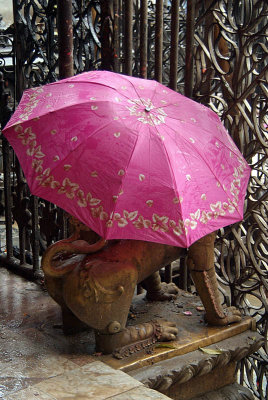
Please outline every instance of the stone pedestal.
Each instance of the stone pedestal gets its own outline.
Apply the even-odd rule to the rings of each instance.
[[[222,388],[215,391],[212,391],[200,396],[194,398],[191,400],[254,400],[254,396],[251,391],[247,388],[240,385],[236,383],[233,384],[225,386]]]
[[[246,316],[241,322],[224,327],[208,327],[204,320],[204,312],[200,311],[201,304],[198,297],[182,291],[179,297],[174,302],[168,303],[155,302],[151,303],[145,300],[144,295],[136,296],[133,303],[129,324],[135,324],[158,318],[162,318],[176,322],[179,332],[177,340],[173,342],[159,343],[145,353],[136,354],[121,360],[117,360],[111,356],[101,356],[102,360],[114,368],[124,371],[150,388],[157,390],[175,400],[226,400],[232,398],[232,400],[253,399],[251,392],[236,383],[236,372],[237,362],[246,356],[256,351],[263,344],[263,339],[254,329],[254,320]]]

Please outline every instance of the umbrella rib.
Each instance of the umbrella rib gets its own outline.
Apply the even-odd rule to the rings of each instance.
[[[123,182],[125,181],[126,177],[127,170],[133,156],[135,150],[136,144],[139,138],[139,135],[136,135],[136,139],[134,145],[133,143],[133,148],[131,153],[127,164],[125,168],[125,173],[122,177],[118,192],[119,193],[123,186]],[[111,214],[110,219],[112,219],[112,217],[116,212],[117,204],[117,202],[115,202],[114,210],[113,210]]]
[[[80,103],[69,104],[68,106],[64,105],[62,107],[58,107],[57,109],[49,111],[50,112],[45,111],[39,115],[41,117],[52,114],[59,111],[60,110],[68,110],[69,108],[79,104],[86,104],[84,101]],[[75,85],[84,84],[92,84],[106,87],[113,90],[117,95],[119,93],[116,88],[111,87],[107,84],[98,82],[82,81],[74,81]],[[135,88],[135,87],[132,82],[126,79],[124,75],[122,75],[123,78],[132,85],[138,97],[140,98],[140,97]],[[127,99],[131,98],[125,94],[121,92],[120,91],[120,95]],[[60,84],[60,82],[62,86],[64,84],[60,81],[50,84],[52,85],[56,84]],[[68,84],[73,81],[65,81],[66,85],[68,85]],[[92,101],[88,100],[88,104],[92,104]],[[18,121],[15,125],[22,123],[20,122],[22,121]],[[102,102],[104,101],[102,100],[96,100]],[[113,103],[118,105],[118,103],[117,102]],[[108,100],[103,100],[106,101]]]
[[[180,121],[187,122],[187,124],[189,124],[194,127],[197,127],[195,126],[198,125],[190,120],[186,120],[188,121],[183,120],[180,118],[179,117],[177,118],[174,116],[172,116],[168,115],[168,118],[173,119],[176,121]],[[160,108],[163,109],[167,107],[171,107],[169,106],[173,104],[171,103],[158,107],[155,107],[156,110]],[[211,133],[204,127],[201,128],[209,134]],[[221,123],[222,125],[222,123],[219,119],[219,123]],[[232,150],[231,147],[230,150]]]
[[[75,82],[78,83],[86,83],[102,86],[106,87],[113,90],[117,95],[119,93],[117,89],[110,86],[109,85],[109,84],[102,83],[98,82]],[[121,95],[127,99],[129,99],[129,97],[123,93],[120,92],[120,96]]]
[[[145,105],[142,100],[143,100],[140,96],[136,89],[136,88],[133,83],[129,80],[125,78],[125,80],[129,82],[133,88],[136,93],[136,94],[143,104],[145,107]]]
[[[122,75],[126,81],[130,83],[131,84],[133,88],[136,93],[136,94],[143,104],[145,108],[146,106],[147,105],[143,103],[143,100],[141,96],[140,98],[140,94],[137,92],[136,87],[133,83],[133,82],[128,79],[127,78],[126,76]],[[156,83],[159,83],[157,81],[153,80],[149,81],[155,83],[155,89],[153,95],[153,99],[156,93],[157,86]],[[128,97],[124,96],[127,98],[130,98]],[[152,97],[151,100],[152,102]]]
[[[151,99],[152,103],[154,99],[156,94],[157,94],[157,85],[156,83],[154,92]],[[155,109],[158,109],[163,107],[155,107]],[[153,82],[157,82],[160,86],[161,84],[159,82],[155,81]]]
[[[222,189],[227,196],[228,198],[228,194],[224,188],[222,183],[219,180],[213,170],[210,166],[206,161],[206,160],[202,154],[197,147],[196,145],[195,147],[196,151],[205,163],[209,169],[212,174],[215,178],[220,184]],[[236,209],[239,215],[241,216],[240,212],[239,211],[238,206],[235,206]],[[182,139],[188,144],[187,140],[182,136],[181,135],[181,139]],[[184,158],[188,165],[189,167],[189,164],[187,158],[184,157]],[[173,128],[169,126],[169,129],[172,129],[176,134],[176,132]],[[218,140],[222,143],[224,143],[220,141],[221,140]],[[158,130],[157,128],[156,126],[156,130]]]
[[[164,150],[165,148],[165,152],[168,162],[168,164],[170,172],[172,179],[173,184],[173,188],[176,194],[177,198],[179,198],[179,194],[176,189],[176,182],[173,171],[171,167],[171,163],[169,155],[163,140],[162,142],[158,135],[158,138],[163,146]],[[160,133],[157,126],[152,118],[151,119],[152,121],[156,130],[159,134],[160,136]],[[183,215],[183,213],[181,205],[180,204],[181,215],[181,219],[184,220]],[[187,237],[185,234],[186,243],[188,244]],[[188,163],[185,157],[184,158],[188,165]]]
[[[124,97],[127,99],[129,99],[131,98],[122,92],[119,93],[118,90],[118,89],[112,87],[105,83],[90,81],[76,81],[72,83],[79,84],[92,84],[106,87],[115,91],[116,94],[118,94],[118,93]],[[119,75],[127,82],[131,84],[138,97],[140,98],[140,97],[135,87],[131,81],[127,79],[127,76],[122,74]]]
[[[218,139],[216,139],[220,142],[231,151],[232,151],[233,154],[237,155],[235,151],[230,147],[225,144],[222,140]],[[177,118],[173,116],[168,116],[168,118],[173,119],[176,121],[184,121],[179,118]],[[159,108],[163,109],[170,106],[172,103],[159,107],[155,107],[155,109],[159,109]],[[196,127],[196,123],[194,123],[190,121],[186,121],[188,125],[189,124],[193,126]],[[202,127],[202,131],[203,130],[209,134],[211,133],[204,127]],[[223,123],[219,120],[219,121],[221,124]],[[173,129],[172,127],[171,129]]]
[[[44,113],[40,113],[39,118],[55,114],[62,110],[67,110],[76,106],[78,106],[88,104],[88,105],[92,104],[92,101],[88,100],[87,102],[76,103],[70,104],[66,106],[66,105],[59,107],[53,110],[47,111],[42,112]],[[20,120],[11,125],[16,126],[20,124],[26,121],[22,121]],[[96,100],[99,102],[108,102],[108,100],[104,99],[106,100]],[[31,122],[33,118],[29,118],[27,121],[27,122]],[[117,105],[120,103],[117,103],[116,100],[113,104]],[[7,126],[6,126],[5,129],[9,127]],[[110,99],[109,102],[111,102]],[[12,122],[12,120],[9,121]]]
[[[116,92],[118,93],[118,91],[117,89],[110,86],[109,85],[109,84],[98,82],[86,80],[85,81],[79,80],[81,81],[73,81],[72,78],[70,79],[66,79],[66,83],[70,83],[71,82],[76,84],[83,83],[81,84],[89,83],[107,87],[108,88],[112,89]],[[128,79],[130,77],[127,75],[121,74],[117,74],[123,79],[127,82],[130,83],[137,95],[141,100],[139,93],[137,91],[135,86],[132,81]],[[120,92],[120,95],[124,96],[127,99],[131,98],[130,97]],[[153,79],[149,81],[151,82],[158,83],[158,84],[160,83]],[[54,85],[59,83],[62,81],[57,81],[59,82],[54,82],[50,85]],[[157,86],[156,84],[155,87],[155,91],[156,93]],[[135,78],[138,79],[143,80],[140,78]]]
[[[77,149],[83,145],[84,145],[84,143],[88,138],[88,137],[83,141],[78,145],[78,146],[71,150],[69,152],[56,166],[55,164],[55,168],[51,169],[51,173],[60,167],[69,155],[75,151],[77,151]],[[90,137],[91,138],[97,134],[103,129],[104,129],[111,124],[111,121],[109,121],[109,122],[101,127],[94,131]]]

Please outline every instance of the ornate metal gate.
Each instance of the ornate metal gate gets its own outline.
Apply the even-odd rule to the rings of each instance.
[[[243,309],[245,314],[255,316],[259,332],[267,338],[267,252],[267,142],[268,124],[267,101],[267,22],[268,8],[266,0],[174,0],[170,1],[124,0],[94,1],[72,0],[73,9],[74,69],[75,73],[98,68],[109,69],[145,78],[154,78],[208,106],[218,113],[237,145],[252,168],[252,172],[245,204],[245,217],[241,223],[222,229],[218,232],[215,254],[218,277],[224,301]],[[1,109],[1,124],[5,124],[25,88],[55,81],[59,75],[57,36],[61,27],[57,25],[57,0],[13,0],[15,25],[0,33],[0,69],[4,76],[0,81]],[[4,171],[4,184],[1,189],[5,195],[5,215],[1,223],[5,225],[6,239],[0,256],[2,262],[33,277],[40,277],[39,264],[40,254],[47,245],[63,236],[66,230],[63,213],[53,205],[30,195],[19,165],[7,143],[2,137],[2,148]],[[242,362],[240,373],[241,382],[253,390],[257,398],[263,399],[267,398],[267,348],[261,348],[259,352]],[[10,90],[5,86],[8,81]]]

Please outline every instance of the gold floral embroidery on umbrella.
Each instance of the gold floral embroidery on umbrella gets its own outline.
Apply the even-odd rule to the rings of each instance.
[[[133,225],[138,229],[149,228],[151,225],[151,221],[147,219],[146,219],[141,215],[140,214],[137,220],[133,222]]]
[[[101,206],[94,208],[92,206],[91,210],[91,213],[93,217],[98,218],[101,220],[107,220],[108,218],[108,213],[104,211],[103,206]]]
[[[15,131],[19,133],[18,134],[17,137],[22,140],[21,141],[23,145],[28,145],[32,140],[36,139],[36,137],[35,133],[32,132],[32,128],[30,127],[26,128],[23,132],[23,129],[21,125],[17,125],[19,126],[16,126]]]
[[[123,211],[123,215],[122,217],[119,213],[115,213],[114,216],[114,220],[118,223],[118,227],[125,227],[127,224],[128,226],[128,221],[132,221],[135,220],[138,214],[138,211],[135,211],[129,212],[126,210]]]
[[[62,183],[62,184],[61,188],[58,191],[59,195],[60,194],[64,193],[65,194],[67,198],[72,199],[75,197],[75,192],[79,187],[79,185],[75,183],[72,183],[69,178],[65,177]]]
[[[23,111],[19,116],[19,117],[21,120],[22,121],[27,121],[30,115],[35,108],[38,104],[39,103],[39,99],[38,98],[39,94],[43,92],[43,88],[41,87],[37,87],[39,88],[33,88],[31,89],[32,93],[30,94],[29,99]]]

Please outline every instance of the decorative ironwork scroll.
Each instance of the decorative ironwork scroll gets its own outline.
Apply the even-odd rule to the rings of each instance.
[[[7,30],[12,39],[12,67],[10,71],[2,70],[5,80],[11,87],[11,96],[15,106],[18,102],[25,88],[40,85],[57,80],[57,64],[58,60],[57,49],[56,20],[56,1],[13,0],[14,22]],[[5,158],[4,167],[5,185],[4,189],[5,195],[6,249],[1,249],[6,252],[6,263],[29,276],[39,276],[39,260],[41,245],[41,237],[39,220],[42,214],[38,199],[31,195],[27,186],[20,166],[12,150],[3,137],[2,145]],[[7,121],[4,115],[1,121],[2,128]]]
[[[267,317],[268,305],[267,300],[268,286],[267,239],[268,179],[267,160],[268,140],[267,79],[268,75],[267,22],[268,5],[266,1],[248,0],[236,1],[232,0],[208,1],[199,1],[197,8],[199,14],[196,19],[194,59],[195,84],[193,90],[194,98],[207,105],[217,112],[252,169],[245,205],[244,221],[220,230],[217,241],[216,260],[219,280],[225,300],[242,309],[245,314],[255,316],[259,332],[267,338]],[[247,359],[241,365],[241,381],[247,384],[258,398],[263,399],[267,397],[267,347],[263,346],[254,356]]]
[[[15,0],[15,27],[17,40],[16,47],[17,60],[21,63],[25,79],[23,88],[41,85],[54,81],[58,79],[58,48],[57,39],[58,35],[57,18],[57,0]],[[100,25],[100,1],[73,0],[73,25],[74,47],[74,68],[77,73],[87,70],[96,69],[100,61],[100,41],[99,37]]]
[[[100,20],[101,16],[100,1],[75,0],[73,3],[73,19],[74,61],[74,68],[77,73],[90,70],[97,69],[100,64],[101,60],[100,50],[101,46],[100,39],[100,32],[101,24]]]
[[[8,119],[10,105],[17,104],[24,89],[45,84],[59,79],[59,57],[58,34],[61,22],[57,15],[57,0],[13,0],[14,22],[1,36],[0,63],[0,71],[5,75],[1,88],[1,111],[1,125],[4,126]],[[3,242],[2,251],[6,253],[5,261],[13,267],[31,276],[40,276],[39,266],[41,254],[49,243],[59,239],[65,234],[66,226],[62,212],[56,207],[30,195],[20,166],[7,142],[3,138],[2,149],[4,158],[5,180],[5,224],[6,238]],[[76,73],[89,69],[94,69],[98,67],[100,56],[100,43],[99,39],[100,21],[100,1],[90,1],[78,0],[72,1],[73,11],[72,21],[74,36],[74,68]],[[10,95],[7,95],[6,82],[10,83]]]
[[[186,34],[186,10],[187,2],[184,0],[179,1],[174,8],[173,2],[167,1],[162,1],[162,8],[159,6],[160,2],[152,1],[146,1],[147,5],[146,18],[144,15],[143,5],[144,1],[141,0],[133,3],[133,39],[132,50],[133,56],[132,71],[132,75],[144,77],[140,68],[140,62],[147,66],[146,75],[147,79],[157,79],[161,78],[163,84],[170,86],[170,82],[174,79],[173,75],[175,75],[176,83],[173,83],[172,88],[177,89],[180,93],[184,93],[184,77]],[[146,58],[141,62],[144,52],[143,35],[142,26],[143,23],[147,24]],[[177,70],[173,72],[171,62],[173,53],[177,52]],[[177,29],[175,26],[175,32],[178,36],[176,42],[179,48],[173,49],[172,43],[174,32],[174,24],[177,23]],[[161,37],[161,47],[158,43],[157,38]],[[120,61],[124,64],[124,53]],[[155,17],[159,15],[158,19]],[[172,16],[174,17],[172,22]]]
[[[57,5],[56,0],[49,1],[43,0],[38,1],[30,0],[14,0],[15,32],[16,43],[15,44],[17,63],[19,63],[23,71],[24,79],[24,84],[22,88],[36,86],[57,80],[57,42],[56,25]]]

